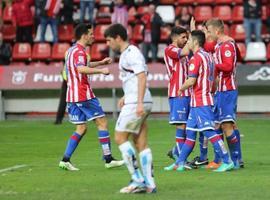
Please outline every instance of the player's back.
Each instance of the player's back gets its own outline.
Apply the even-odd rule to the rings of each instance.
[[[142,73],[142,72],[146,74],[148,73],[148,69],[143,56],[139,49],[135,46],[134,45],[130,45],[121,53],[120,57],[119,62],[120,77],[122,81],[123,85],[123,88],[125,96],[125,103],[136,103],[138,98],[138,79],[137,74]],[[148,101],[147,102],[151,101],[152,103],[152,100],[150,92],[148,88],[146,88],[145,93],[144,101]]]
[[[178,48],[172,44],[165,48],[164,55],[164,59],[168,75],[170,79],[169,81],[168,88],[168,96],[171,97],[177,97],[178,95],[178,91],[181,87],[187,78],[188,76],[188,57],[186,56],[180,57],[181,52],[181,48]],[[183,91],[181,95],[182,96],[190,96],[190,90],[188,89],[184,91]]]
[[[213,105],[213,98],[211,92],[214,79],[214,62],[211,55],[201,48],[195,53],[194,54],[190,61],[189,70],[189,76],[193,77],[193,76],[197,78],[197,80],[195,84],[192,88],[193,91],[191,97],[191,106],[193,107],[204,106]]]
[[[236,68],[237,56],[238,56],[237,52],[237,48],[235,42],[229,40],[224,42],[220,43],[217,44],[215,50],[215,63],[217,70],[219,80],[218,87],[218,91],[225,91],[234,90],[237,88],[236,83],[235,77],[236,75]]]
[[[75,44],[67,50],[67,53],[65,61],[65,66],[67,77],[67,96],[66,101],[69,102],[76,102],[85,101],[89,99],[94,98],[95,96],[90,86],[90,85],[87,74],[83,74],[78,72],[77,67],[82,66],[86,66],[88,65],[87,56],[85,50],[83,46],[79,44]]]

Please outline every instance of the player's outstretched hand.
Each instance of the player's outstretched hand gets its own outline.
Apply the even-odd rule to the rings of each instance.
[[[139,117],[143,116],[145,112],[144,113],[144,108],[143,103],[138,103],[137,106],[136,113],[138,117]]]
[[[101,69],[102,70],[102,74],[107,75],[111,74],[110,73],[109,68],[106,67]]]
[[[112,63],[112,58],[108,57],[105,58],[101,61],[103,65],[110,64]]]
[[[192,16],[190,23],[190,31],[196,30],[196,22],[194,17]]]

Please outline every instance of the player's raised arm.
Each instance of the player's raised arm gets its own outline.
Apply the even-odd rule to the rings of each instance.
[[[109,57],[108,57],[104,58],[104,59],[100,61],[90,62],[88,66],[92,68],[94,68],[102,65],[111,64],[112,63],[112,59]]]

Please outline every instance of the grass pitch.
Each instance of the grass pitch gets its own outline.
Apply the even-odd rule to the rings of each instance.
[[[216,173],[202,169],[182,172],[165,172],[162,168],[173,162],[165,155],[174,142],[174,127],[168,125],[167,120],[149,120],[149,143],[153,153],[154,160],[155,178],[159,192],[153,195],[145,194],[127,195],[119,194],[119,189],[127,185],[130,177],[126,168],[105,169],[101,157],[101,151],[98,142],[96,129],[93,123],[89,123],[88,133],[83,139],[72,157],[72,162],[81,170],[77,172],[71,172],[60,170],[58,164],[65,149],[66,143],[74,129],[73,125],[67,122],[57,126],[48,121],[8,121],[0,123],[0,200],[14,199],[63,200],[78,200],[82,199],[93,200],[149,199],[172,200],[190,200],[194,199],[198,200],[215,199],[219,200],[238,199],[266,200],[270,198],[270,134],[269,129],[270,120],[239,120],[238,125],[243,135],[242,140],[243,155],[245,163],[245,169],[223,173]],[[112,141],[113,153],[116,158],[120,158],[120,154],[116,145]],[[17,169],[10,170],[10,166],[27,165]],[[198,154],[198,144],[195,149],[190,158]],[[212,158],[212,148],[209,143],[209,157]],[[110,128],[113,134],[114,122],[110,121]]]

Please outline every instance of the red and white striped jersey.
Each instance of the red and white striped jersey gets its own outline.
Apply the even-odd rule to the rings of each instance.
[[[85,48],[81,45],[77,43],[68,49],[66,56],[65,63],[65,67],[67,74],[67,90],[66,101],[69,102],[80,102],[88,100],[92,98],[95,98],[95,96],[90,85],[89,79],[87,74],[82,74],[77,71],[77,67],[80,66],[88,66],[88,61],[89,63],[88,57],[86,53]]]
[[[193,84],[191,95],[191,107],[207,106],[212,105],[213,105],[213,98],[211,92],[212,87],[214,79],[214,62],[211,55],[201,48],[196,52],[194,54],[189,63],[189,69],[188,76],[198,78],[194,86]]]
[[[168,90],[168,97],[174,97],[178,96],[178,91],[181,87],[187,78],[188,76],[188,58],[187,56],[180,58],[181,48],[179,48],[171,44],[165,49],[164,58],[167,70],[168,75],[170,80],[169,79]],[[183,91],[181,95],[182,96],[190,96],[190,89],[186,89],[188,90]]]
[[[215,59],[215,69],[217,70],[217,74],[219,79],[218,88],[217,90],[223,92],[221,91],[225,91],[236,90],[237,86],[236,85],[236,72],[237,52],[237,48],[235,42],[231,41],[225,41],[227,42],[218,43],[215,48],[215,55],[214,53]]]

